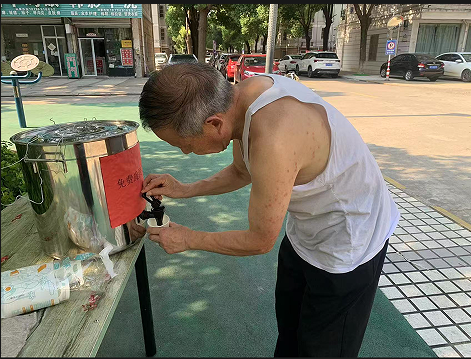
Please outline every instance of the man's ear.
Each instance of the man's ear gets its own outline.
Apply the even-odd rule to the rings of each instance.
[[[207,128],[210,130],[215,131],[219,134],[221,135],[224,123],[224,122],[222,118],[216,115],[215,115],[208,117],[205,121],[205,125],[212,126]]]

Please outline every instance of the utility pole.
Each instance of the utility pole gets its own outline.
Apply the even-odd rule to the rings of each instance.
[[[274,52],[275,46],[276,28],[277,20],[278,4],[270,4],[269,15],[268,30],[267,51],[266,60],[265,73],[272,73],[273,69]]]

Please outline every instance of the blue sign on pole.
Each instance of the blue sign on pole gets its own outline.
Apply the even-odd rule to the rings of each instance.
[[[397,40],[387,40],[386,49],[385,54],[388,55],[395,55],[396,51],[397,44]]]

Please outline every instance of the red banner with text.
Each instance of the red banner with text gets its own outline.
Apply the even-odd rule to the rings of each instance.
[[[146,201],[141,195],[143,180],[143,175],[139,142],[134,147],[113,155],[100,158],[100,162],[111,228],[115,228],[136,218],[146,208]]]

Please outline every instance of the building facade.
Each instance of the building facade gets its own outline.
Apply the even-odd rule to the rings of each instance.
[[[172,42],[170,38],[169,40],[167,25],[165,20],[165,16],[168,8],[168,4],[151,4],[152,11],[153,27],[154,45],[153,43],[154,53],[165,53],[168,55],[173,52]]]
[[[397,40],[397,49],[396,54],[411,52],[425,53],[434,56],[450,51],[471,51],[471,33],[470,29],[471,17],[471,4],[381,4],[374,8],[372,14],[372,22],[367,35],[366,58],[363,69],[365,73],[379,74],[381,64],[387,61],[388,57],[385,53],[386,42],[390,38]],[[360,24],[352,4],[344,4],[345,11],[338,27],[337,46],[337,52],[342,64],[342,71],[358,71],[359,67],[360,45]],[[401,26],[391,32],[387,29],[387,22],[394,15],[401,15],[404,20]]]
[[[31,53],[54,68],[54,75],[70,78],[104,76],[131,76],[142,77],[147,75],[154,69],[153,52],[152,12],[149,4],[1,4],[1,61],[10,61],[17,56]]]

